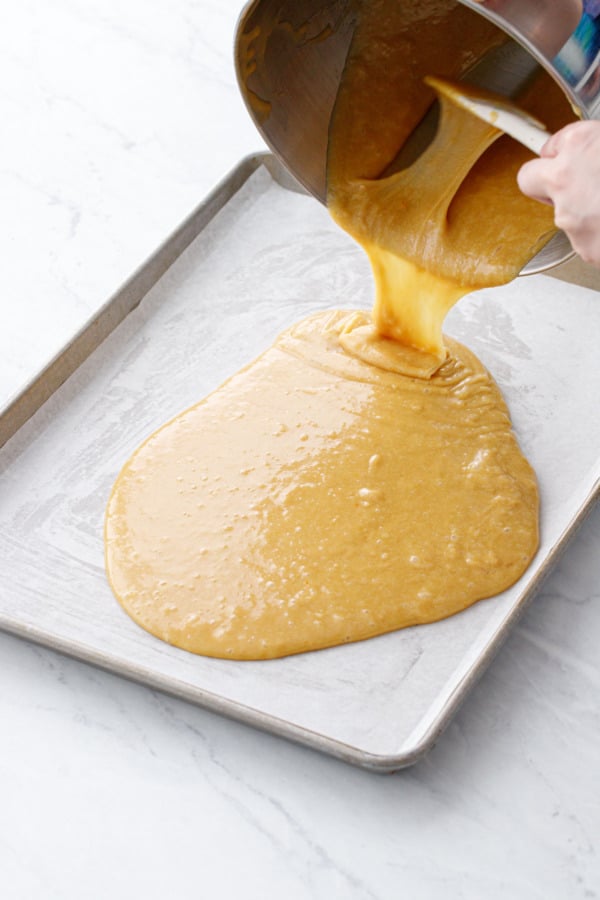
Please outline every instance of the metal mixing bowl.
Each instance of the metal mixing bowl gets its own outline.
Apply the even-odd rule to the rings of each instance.
[[[329,124],[356,19],[357,0],[252,0],[241,14],[236,35],[235,56],[239,85],[251,116],[267,144],[304,187],[324,204],[326,197],[326,167]],[[596,60],[582,81],[569,80],[560,69],[556,55],[577,26],[582,14],[581,0],[484,0],[485,4],[471,0],[445,0],[449,7],[461,4],[469,8],[474,16],[485,16],[510,37],[509,42],[479,65],[474,82],[509,97],[536,67],[542,66],[559,85],[573,106],[583,118],[593,117],[600,97],[600,86],[589,89],[600,81],[600,65]],[[561,232],[524,268],[522,275],[542,271],[558,264],[573,255],[568,239]],[[421,0],[398,0],[398,2],[417,3]]]

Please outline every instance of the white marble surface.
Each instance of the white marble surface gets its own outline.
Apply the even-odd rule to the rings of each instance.
[[[0,634],[0,872],[2,897],[11,900],[194,897],[368,898],[557,900],[600,896],[600,794],[599,787],[600,699],[600,513],[597,509],[436,748],[420,766],[393,776],[378,776],[356,770]],[[0,150],[4,292],[0,304],[0,395],[3,401],[38,367],[242,155],[261,146],[237,96],[229,55],[237,2],[201,0],[57,0],[52,4],[25,1],[0,5],[0,106],[4,127]]]

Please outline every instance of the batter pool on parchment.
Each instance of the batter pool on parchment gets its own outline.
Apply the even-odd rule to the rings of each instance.
[[[466,348],[442,335],[443,320],[451,306],[471,289],[508,283],[555,232],[552,211],[519,193],[515,175],[529,152],[441,97],[435,134],[415,153],[415,142],[437,107],[426,76],[467,79],[490,53],[502,53],[507,36],[454,0],[425,0],[411,4],[388,0],[356,0],[357,23],[332,116],[328,152],[328,205],[334,217],[368,252],[376,279],[374,314],[337,311],[317,314],[285,332],[263,355],[209,396],[152,435],[124,466],[109,500],[105,532],[107,572],[116,596],[132,618],[155,636],[198,654],[234,659],[264,659],[332,646],[443,618],[510,587],[526,569],[538,546],[538,496],[535,475],[519,449],[501,393],[479,361]],[[541,70],[524,82],[516,101],[554,130],[574,117],[558,86]]]
[[[335,645],[446,617],[513,584],[527,566],[537,547],[538,498],[534,473],[520,452],[501,393],[473,353],[451,340],[447,359],[430,378],[397,374],[411,365],[411,351],[392,341],[377,342],[374,349],[387,368],[359,359],[343,345],[368,341],[370,314],[338,311],[318,313],[283,333],[271,348],[205,399],[154,433],[126,463],[113,489],[106,516],[106,564],[111,585],[122,606],[139,625],[163,640],[195,653],[231,659],[266,659]]]

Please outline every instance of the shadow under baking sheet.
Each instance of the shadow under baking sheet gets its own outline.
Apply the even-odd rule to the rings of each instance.
[[[273,161],[266,157],[240,176],[210,220],[128,316],[0,450],[0,554],[4,574],[0,588],[1,628],[365,767],[389,771],[411,764],[431,746],[595,498],[599,477],[600,419],[596,414],[600,383],[596,343],[588,336],[600,333],[600,304],[595,292],[539,275],[464,298],[447,319],[446,331],[472,348],[496,378],[506,398],[522,448],[538,473],[542,500],[542,546],[530,569],[513,588],[442,622],[408,629],[359,643],[267,662],[235,662],[198,657],[164,644],[134,625],[117,604],[103,573],[103,517],[108,494],[123,463],[146,436],[180,411],[196,402],[267,347],[281,330],[315,310],[371,306],[371,278],[366,258],[314,199],[289,189],[273,177]]]

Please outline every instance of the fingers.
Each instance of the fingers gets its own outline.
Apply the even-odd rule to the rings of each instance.
[[[600,166],[598,162],[600,158],[600,122],[592,121],[571,123],[551,136],[543,147],[539,158],[526,163],[518,174],[518,184],[523,193],[543,203],[550,203],[557,207],[557,197],[567,193],[580,196],[581,202],[585,203],[588,193],[597,193],[600,182]],[[588,188],[580,183],[583,177],[583,173],[587,173]]]
[[[555,225],[566,232],[574,248],[584,260],[600,267],[600,122],[594,120],[570,124],[551,137],[543,148],[540,157],[525,164],[518,173],[518,184],[523,193],[539,201],[553,204]]]
[[[524,164],[518,173],[517,178],[518,185],[521,191],[526,195],[532,198],[548,205],[552,205],[551,192],[553,165],[553,159],[540,159],[530,161]]]
[[[550,137],[542,149],[540,154],[541,158],[550,158],[555,157],[564,150],[573,145],[581,142],[586,123],[578,122],[574,122],[564,127]]]
[[[540,158],[544,159],[556,157],[560,151],[561,145],[564,138],[561,136],[564,129],[561,129],[561,131],[554,133],[548,140],[542,148],[540,152]]]
[[[518,186],[523,193],[531,198],[548,205],[553,205],[553,184],[556,165],[552,164],[572,137],[570,131],[572,126],[568,125],[551,136],[541,150],[539,157],[523,165],[517,176]]]

